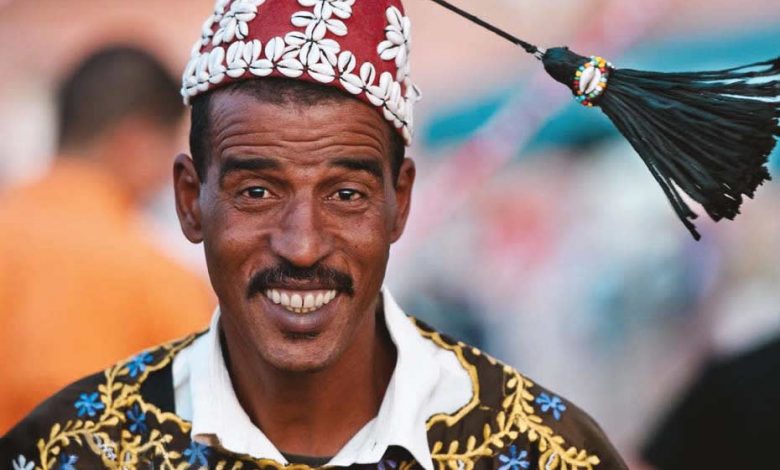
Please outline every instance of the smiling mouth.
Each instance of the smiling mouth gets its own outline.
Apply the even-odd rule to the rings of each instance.
[[[264,294],[273,303],[281,306],[292,313],[303,314],[313,312],[328,304],[337,297],[338,293],[336,290],[299,290],[267,289]]]

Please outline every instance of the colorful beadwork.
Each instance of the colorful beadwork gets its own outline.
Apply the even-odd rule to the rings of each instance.
[[[609,76],[612,65],[603,58],[598,56],[591,56],[590,60],[579,67],[575,75],[572,88],[575,95],[575,99],[581,104],[585,106],[592,107],[606,90]]]

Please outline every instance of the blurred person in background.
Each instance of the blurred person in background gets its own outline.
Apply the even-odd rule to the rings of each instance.
[[[780,336],[771,341],[732,357],[713,359],[703,368],[690,388],[684,392],[649,438],[642,452],[649,469],[664,470],[711,469],[761,469],[778,468],[777,459],[771,451],[780,433]]]
[[[154,57],[134,47],[114,46],[98,51],[86,59],[62,82],[57,98],[59,125],[58,154],[50,171],[34,183],[8,189],[0,198],[0,329],[5,335],[0,345],[0,397],[0,433],[4,432],[44,398],[86,373],[93,372],[138,350],[203,326],[213,302],[204,282],[156,249],[139,222],[139,211],[170,177],[171,157],[178,151],[183,114],[176,81]]]

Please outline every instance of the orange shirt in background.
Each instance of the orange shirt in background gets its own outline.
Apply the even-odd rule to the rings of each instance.
[[[216,301],[206,283],[167,257],[148,241],[137,224],[136,213],[109,177],[87,163],[72,159],[60,159],[46,177],[30,185],[12,189],[0,195],[0,436],[41,401],[72,381],[102,369],[147,347],[206,327]]]

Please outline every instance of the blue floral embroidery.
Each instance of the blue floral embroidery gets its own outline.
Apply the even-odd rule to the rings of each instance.
[[[545,412],[551,411],[556,421],[560,420],[562,414],[567,408],[565,404],[562,401],[560,397],[553,395],[549,395],[543,392],[536,398],[535,402],[541,405],[541,411],[547,413]]]
[[[393,460],[383,460],[379,462],[377,466],[377,470],[385,470],[396,469],[397,467],[397,462]]]
[[[130,377],[134,378],[145,371],[147,364],[151,364],[153,360],[152,354],[148,352],[143,352],[132,358],[127,364],[128,369]]]
[[[126,415],[128,420],[130,423],[129,429],[132,433],[141,434],[146,433],[147,429],[146,421],[146,414],[141,410],[140,406],[136,402],[131,409],[127,411]]]
[[[78,457],[75,455],[71,455],[63,454],[60,456],[60,460],[58,470],[76,470],[75,464],[78,460]]]
[[[530,464],[527,459],[528,455],[527,451],[524,450],[518,453],[517,447],[511,444],[508,455],[504,454],[499,455],[499,460],[503,465],[497,470],[511,470],[528,469]]]
[[[79,398],[74,405],[78,411],[78,416],[80,417],[86,414],[91,417],[95,416],[97,411],[105,408],[104,404],[98,401],[98,393],[96,392],[90,394],[84,393],[80,394]]]
[[[197,462],[201,466],[207,466],[207,458],[209,454],[209,450],[207,446],[198,443],[194,441],[192,441],[188,449],[183,452],[183,455],[188,458],[188,464],[193,465]]]

